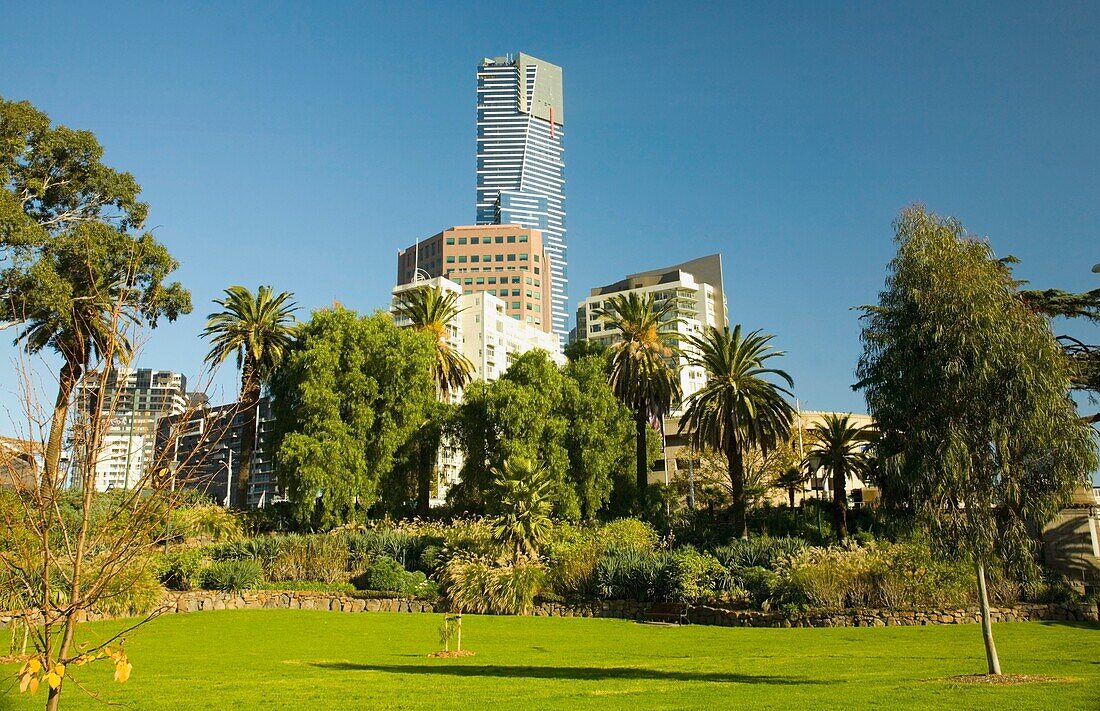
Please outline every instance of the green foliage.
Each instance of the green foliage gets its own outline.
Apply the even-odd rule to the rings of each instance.
[[[396,452],[424,422],[425,411],[435,399],[430,373],[434,352],[430,337],[412,330],[397,328],[385,313],[362,317],[344,308],[314,312],[310,321],[300,328],[297,339],[271,382],[277,428],[276,456],[281,481],[287,486],[299,520],[308,521],[315,515],[322,526],[332,526],[348,520],[354,512],[368,508],[377,499],[379,480],[392,469]]]
[[[659,539],[658,534],[651,524],[634,518],[626,518],[609,522],[600,528],[599,535],[606,549],[638,551],[652,551],[658,545]]]
[[[1020,296],[1008,263],[995,258],[988,242],[971,238],[957,220],[941,218],[916,205],[903,211],[896,224],[898,251],[877,306],[864,306],[863,351],[858,368],[861,388],[882,435],[879,457],[892,462],[893,476],[880,479],[888,505],[911,507],[932,531],[932,541],[985,565],[998,556],[1019,568],[1033,567],[1033,540],[1028,530],[1040,530],[1097,465],[1095,434],[1078,417],[1068,394],[1071,370],[1045,319],[1031,311]]]
[[[493,527],[494,539],[499,546],[510,554],[513,562],[522,557],[537,558],[553,524],[549,516],[551,505],[549,497],[551,483],[545,472],[534,465],[530,460],[512,458],[506,460],[500,469],[496,471],[495,486],[499,496],[499,515]]]
[[[378,557],[387,556],[396,560],[403,566],[412,566],[418,563],[421,550],[427,544],[427,540],[404,531],[386,527],[380,527],[341,535],[349,551],[351,569],[363,569]]]
[[[735,540],[727,545],[715,549],[714,554],[721,563],[728,568],[745,568],[760,567],[774,570],[787,558],[802,551],[806,546],[805,541],[797,538],[782,538],[755,537],[751,538]]]
[[[267,576],[271,581],[303,581],[342,582],[348,579],[349,550],[346,543],[337,536],[327,535],[288,537],[268,567]]]
[[[727,570],[712,554],[701,553],[690,547],[685,547],[676,550],[671,556],[669,573],[670,577],[669,595],[677,601],[690,602],[697,602],[716,598],[728,584]]]
[[[609,548],[597,563],[594,577],[597,594],[604,599],[627,599],[641,601],[669,601],[672,597],[671,582],[666,572],[670,557],[668,553],[649,550]]]
[[[242,559],[240,560],[227,560],[215,562],[204,568],[200,574],[201,584],[203,588],[211,590],[236,591],[253,589],[259,586],[263,580],[263,572],[259,563],[253,560]]]
[[[586,597],[594,593],[594,574],[596,566],[605,548],[605,544],[597,530],[564,524],[555,528],[554,534],[547,547],[547,585],[556,593],[564,597]]]
[[[434,346],[434,356],[431,368],[431,375],[441,399],[446,400],[451,394],[464,388],[474,374],[474,366],[465,356],[450,345],[448,329],[461,312],[457,307],[458,293],[450,291],[444,292],[440,287],[426,285],[402,291],[395,306],[395,315],[409,320],[414,329],[429,334]]]
[[[472,612],[506,614],[524,614],[531,610],[535,599],[545,584],[546,571],[538,562],[522,558],[512,563],[502,564],[487,558],[460,554],[452,557],[440,571],[440,578],[443,590],[450,602],[453,609],[463,612]]]
[[[355,592],[355,586],[349,582],[340,582],[330,583],[314,581],[282,581],[278,582],[265,582],[262,587],[266,590],[281,591],[326,592],[342,593],[349,594]]]
[[[354,582],[357,587],[369,590],[394,592],[403,595],[421,595],[433,589],[423,572],[417,571],[410,572],[405,570],[399,562],[387,556],[383,556],[374,560]]]
[[[204,548],[184,548],[169,552],[160,556],[156,566],[157,574],[161,583],[169,589],[183,591],[192,590],[200,586],[200,573],[206,563],[209,551]]]
[[[163,596],[164,590],[158,576],[159,568],[155,560],[137,559],[122,568],[117,574],[106,577],[104,593],[97,600],[96,609],[106,615],[124,617],[146,614],[156,608]],[[96,582],[103,574],[93,574],[91,582]],[[98,563],[103,564],[102,558]]]
[[[172,534],[184,539],[198,539],[204,541],[230,541],[240,538],[243,531],[239,519],[230,511],[220,506],[206,504],[177,509],[171,513]]]

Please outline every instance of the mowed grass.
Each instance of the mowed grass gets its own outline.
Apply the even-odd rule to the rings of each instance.
[[[160,617],[130,636],[126,646],[135,670],[129,683],[117,684],[107,663],[78,670],[79,680],[111,702],[132,709],[328,709],[631,708],[895,708],[1100,709],[1100,625],[1023,623],[996,625],[995,634],[1006,673],[1060,677],[1058,681],[1007,686],[960,684],[949,677],[985,671],[979,626],[831,629],[750,629],[652,626],[617,620],[464,616],[464,646],[477,654],[463,659],[429,659],[426,654],[438,649],[439,614],[351,614],[290,610],[208,612]],[[44,695],[28,699],[5,681],[0,705],[18,709],[42,707]],[[61,707],[72,709],[105,709],[69,684]],[[120,622],[82,625],[84,638],[101,638],[118,629]]]

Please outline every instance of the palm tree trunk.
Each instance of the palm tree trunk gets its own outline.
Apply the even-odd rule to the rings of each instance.
[[[636,435],[636,473],[637,497],[639,513],[644,513],[647,503],[648,469],[647,431],[648,425],[647,411],[643,408],[639,408],[635,413]]]
[[[846,516],[847,511],[846,488],[846,478],[844,468],[838,467],[833,471],[834,524],[838,541],[842,541],[848,536]]]
[[[793,485],[788,487],[789,507],[793,513],[795,507],[795,488]]]
[[[55,403],[45,455],[43,476],[38,485],[44,490],[53,490],[60,486],[60,460],[67,419],[73,392],[82,375],[83,367],[78,364],[67,362],[60,371],[58,392]]]
[[[988,675],[1001,675],[1001,670],[998,654],[993,637],[991,626],[989,603],[986,586],[986,580],[984,572],[984,567],[980,560],[975,560],[975,567],[978,585],[979,600],[982,622],[982,630],[987,659]]]
[[[729,442],[727,448],[728,474],[731,486],[733,524],[734,534],[738,537],[743,539],[748,537],[747,526],[747,508],[745,496],[745,481],[744,464],[740,449],[735,442]]]
[[[233,505],[239,509],[248,509],[249,485],[256,441],[258,411],[261,389],[261,383],[251,358],[246,358],[243,370],[240,404],[243,415],[239,463],[236,478]]]

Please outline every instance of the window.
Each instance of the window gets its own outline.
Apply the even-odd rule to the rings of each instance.
[[[518,276],[513,276],[511,279],[511,283],[515,284],[519,284],[521,278]]]
[[[458,258],[458,263],[467,263],[467,256],[465,255],[459,255]]]
[[[534,286],[539,287],[540,287],[540,281],[539,279],[535,279],[534,282]]]
[[[485,278],[483,277],[477,277],[475,283],[480,285],[484,285],[485,283]]]
[[[536,254],[534,256],[534,260],[535,262],[539,262],[540,260],[540,255]]]
[[[494,255],[496,263],[497,262],[503,262],[504,260],[504,255],[502,254],[497,254],[495,255]]]
[[[459,237],[458,239],[458,243],[459,245],[463,245],[467,244],[467,238],[463,237]]]
[[[507,261],[512,262],[516,261],[516,255],[514,254],[508,254],[507,257]]]
[[[531,277],[527,277],[525,278],[526,284],[530,285],[534,282],[533,281]]]
[[[534,272],[535,274],[539,274],[540,272],[540,268],[538,267],[534,267]]]
[[[488,283],[491,284],[496,284],[497,282],[497,278],[495,277],[489,277],[488,279]]]
[[[527,254],[520,254],[519,257],[520,262],[524,262],[528,261],[529,255]]]
[[[526,235],[521,235],[519,239],[520,244],[521,243],[527,243],[528,241],[528,236]]]
[[[446,239],[446,244],[449,245],[455,245],[455,238],[453,237],[449,237],[447,238]]]
[[[451,255],[446,257],[446,261],[448,264],[455,263],[455,256]]]
[[[507,236],[507,243],[511,244],[516,242],[516,237],[513,235],[509,236]]]
[[[470,260],[473,263],[478,263],[479,261],[479,255],[471,255]]]
[[[517,289],[513,289],[511,294],[513,297],[517,297],[521,295],[521,290]]]
[[[463,280],[464,285],[470,285],[473,283],[471,278],[468,277]]]
[[[527,290],[526,293],[526,297],[529,299],[533,298],[533,294],[531,290]]]
[[[483,261],[486,262],[491,262],[492,260],[492,255],[486,254],[487,255],[483,255]]]
[[[528,303],[526,305],[526,310],[530,311],[533,309],[532,304]]]
[[[476,236],[470,238],[470,244],[478,244],[480,239]]]
[[[496,236],[494,241],[496,242],[494,243],[500,244],[504,242],[504,237],[502,236]]]

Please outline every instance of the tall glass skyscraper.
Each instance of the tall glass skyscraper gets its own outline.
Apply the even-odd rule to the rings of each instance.
[[[545,251],[550,259],[551,298],[550,315],[554,332],[563,340],[567,332],[567,273],[564,181],[562,71],[559,66],[521,54],[482,60],[477,73],[477,180],[476,203],[478,224],[515,224],[542,231]]]

